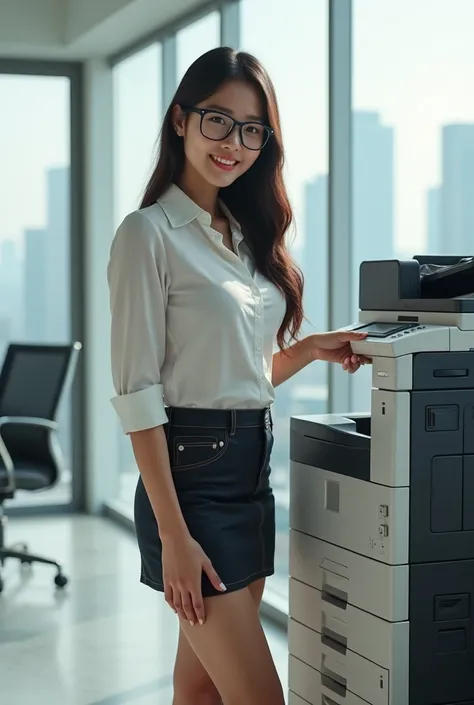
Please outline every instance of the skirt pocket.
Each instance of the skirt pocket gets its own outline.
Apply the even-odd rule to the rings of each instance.
[[[219,459],[225,452],[229,443],[229,437],[227,432],[218,435],[175,435],[170,438],[170,454],[172,462],[171,466],[173,471],[182,471],[207,466]]]

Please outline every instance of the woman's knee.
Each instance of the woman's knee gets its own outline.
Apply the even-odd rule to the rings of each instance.
[[[173,705],[222,705],[222,701],[218,692],[211,680],[209,678],[191,679],[184,674],[180,678],[179,674],[175,674],[174,681],[174,696]]]

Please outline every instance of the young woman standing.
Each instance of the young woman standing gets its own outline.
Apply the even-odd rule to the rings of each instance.
[[[140,474],[135,499],[135,523],[142,564],[141,581],[163,594],[180,619],[180,636],[174,675],[174,705],[284,705],[283,691],[259,620],[258,610],[266,577],[274,572],[275,519],[269,460],[273,441],[271,411],[275,388],[316,359],[336,362],[352,373],[364,362],[352,354],[350,343],[361,335],[340,332],[316,334],[295,342],[303,317],[302,300],[303,278],[286,249],[285,237],[293,217],[282,178],[283,152],[280,123],[275,93],[267,73],[253,56],[221,47],[200,57],[186,73],[164,118],[158,163],[147,187],[140,209],[124,218],[112,245],[108,272],[112,319],[112,372],[117,395],[112,401],[133,447]]]

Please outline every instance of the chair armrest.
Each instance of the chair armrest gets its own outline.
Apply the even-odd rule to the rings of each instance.
[[[0,418],[0,427],[7,424],[18,424],[31,425],[36,426],[43,427],[52,431],[56,431],[58,428],[58,423],[54,421],[38,417],[12,416],[4,416]]]
[[[1,435],[1,427],[8,424],[21,424],[42,427],[51,431],[55,431],[59,428],[57,422],[46,419],[34,417],[10,416],[4,416],[0,418],[0,457],[4,465],[8,480],[8,486],[0,488],[4,491],[9,492],[15,491],[15,485],[14,472],[15,470],[13,461],[4,441]]]
[[[3,492],[7,493],[14,492],[15,488],[14,468],[14,464],[10,454],[0,434],[0,457],[2,461],[7,475],[8,483],[5,487],[1,486],[0,489]]]

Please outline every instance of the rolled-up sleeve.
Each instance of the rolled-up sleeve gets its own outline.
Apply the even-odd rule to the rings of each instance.
[[[143,212],[137,211],[127,216],[118,229],[112,244],[107,272],[110,296],[111,322],[111,359],[112,375],[116,396],[110,400],[119,417],[124,433],[143,430],[164,424],[167,420],[164,403],[160,371],[164,360],[166,344],[166,312],[169,277],[162,237],[158,229]]]

